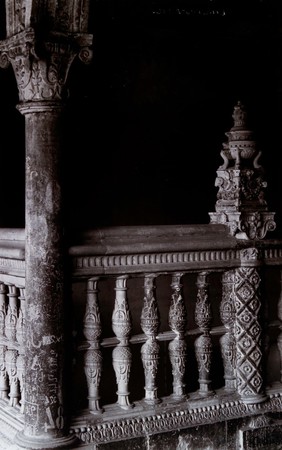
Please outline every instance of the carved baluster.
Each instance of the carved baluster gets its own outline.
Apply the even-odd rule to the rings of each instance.
[[[197,285],[198,289],[195,313],[195,320],[202,334],[195,340],[195,349],[199,373],[199,394],[202,396],[208,396],[214,394],[210,387],[211,380],[210,379],[210,375],[212,352],[212,342],[210,334],[210,329],[212,317],[211,308],[208,292],[208,272],[202,272],[198,274],[197,281]]]
[[[1,341],[0,348],[0,399],[8,399],[9,386],[5,360],[5,355],[7,348],[3,342],[5,338],[5,332],[6,310],[6,287],[4,283],[0,283],[0,343]]]
[[[25,372],[25,361],[24,354],[18,354],[16,364],[17,376],[19,384],[20,400],[20,412],[24,414],[24,405],[25,397],[24,392]]]
[[[18,297],[19,303],[20,301],[18,312],[18,317],[16,325],[16,339],[20,346],[20,353],[24,353],[25,332],[25,289],[23,288],[19,288],[20,293]]]
[[[236,350],[236,366],[237,388],[239,394],[242,400],[246,403],[258,403],[264,401],[266,397],[263,391],[263,382],[261,364],[262,355],[261,344],[261,326],[259,320],[261,306],[260,285],[260,278],[258,268],[259,263],[258,256],[258,250],[255,248],[248,248],[241,251],[241,267],[235,269],[235,278],[234,282],[235,290],[235,309],[236,313],[235,328]]]
[[[6,287],[4,283],[0,283],[0,337],[1,339],[4,335],[5,337],[5,324],[7,307],[6,304]]]
[[[280,355],[280,381],[282,384],[282,271],[281,269],[280,276],[280,286],[281,284],[280,292],[280,296],[279,298],[277,312],[280,323],[279,327],[280,331],[280,332],[277,338],[277,344]]]
[[[20,390],[18,377],[17,370],[17,363],[18,351],[14,349],[9,349],[6,351],[5,358],[6,366],[9,379],[10,391],[9,395],[10,399],[9,402],[10,406],[16,406],[19,404],[20,394]]]
[[[9,291],[7,295],[9,299],[7,313],[5,320],[5,333],[8,340],[9,341],[7,345],[8,348],[5,355],[6,368],[8,375],[10,390],[9,396],[10,398],[9,403],[11,406],[15,406],[19,404],[20,393],[19,382],[17,375],[17,361],[18,351],[14,347],[16,340],[17,323],[18,311],[18,290],[16,286],[12,285],[8,285],[8,289]]]
[[[145,375],[145,402],[154,404],[160,402],[157,396],[156,378],[159,361],[159,345],[156,338],[157,336],[159,325],[159,314],[156,300],[154,296],[155,283],[155,275],[151,274],[145,275],[144,282],[144,302],[141,315],[141,327],[147,338],[146,342],[142,345],[141,354]]]
[[[0,399],[8,399],[9,386],[7,370],[6,365],[6,359],[5,354],[6,356],[7,347],[4,345],[0,345]]]
[[[236,387],[236,377],[235,373],[236,365],[236,343],[234,335],[235,310],[234,303],[234,270],[223,272],[222,281],[222,299],[220,307],[220,313],[222,322],[226,328],[226,332],[220,339],[221,351],[224,368],[225,390],[230,391],[234,391]]]
[[[280,291],[280,295],[278,303],[278,308],[277,306],[278,311],[277,312],[280,323],[279,327],[280,331],[280,332],[277,338],[277,344],[280,356],[280,380],[279,380],[282,384],[282,271],[281,269],[280,276],[280,286],[281,284]]]
[[[16,338],[19,345],[19,353],[17,359],[17,374],[20,386],[21,400],[20,402],[21,406],[21,412],[24,413],[24,395],[25,373],[25,306],[26,308],[25,299],[25,288],[19,288],[20,294],[18,298],[20,302],[19,312],[16,329]]]
[[[6,318],[5,321],[5,332],[6,336],[11,342],[11,343],[16,341],[16,328],[17,324],[18,308],[17,304],[18,302],[18,291],[16,286],[12,285],[8,285],[9,292],[7,293],[9,300]]]
[[[99,390],[102,368],[102,355],[99,341],[102,330],[98,300],[98,292],[97,285],[99,278],[95,277],[88,280],[87,291],[87,298],[86,309],[84,317],[84,334],[88,342],[89,346],[85,354],[85,366],[84,368],[87,380],[88,388],[88,393],[89,409],[92,414],[96,414],[102,412],[99,402],[100,398]]]
[[[172,276],[172,281],[171,286],[173,291],[169,313],[169,325],[171,329],[177,336],[169,343],[169,354],[172,367],[173,381],[173,392],[172,396],[178,399],[185,397],[185,385],[184,380],[187,351],[187,346],[184,338],[186,326],[186,318],[187,314],[181,291],[182,285],[180,282],[183,274],[181,273],[177,273]]]
[[[132,407],[129,400],[129,393],[128,386],[132,360],[132,356],[129,344],[129,338],[131,330],[131,318],[126,296],[127,286],[126,288],[127,276],[121,276],[116,278],[116,283],[115,292],[116,290],[115,304],[112,316],[112,328],[119,341],[118,345],[114,348],[112,358],[113,356],[113,365],[115,372],[118,389],[117,393],[118,397],[117,403],[124,409],[128,409]]]

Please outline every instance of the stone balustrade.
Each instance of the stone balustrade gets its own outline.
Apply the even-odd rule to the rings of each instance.
[[[73,382],[77,389],[72,395],[74,418],[71,429],[83,443],[98,443],[163,432],[170,430],[281,410],[281,381],[280,376],[281,345],[280,332],[282,243],[278,241],[239,241],[228,234],[228,226],[210,225],[197,226],[121,227],[93,231],[82,235],[83,244],[70,247],[73,274],[74,348]]]
[[[72,328],[72,339],[66,342],[65,353],[72,362],[68,375],[70,389],[67,393],[71,417],[70,432],[78,438],[78,446],[87,444],[91,445],[234,419],[281,411],[281,319],[281,288],[282,242],[278,240],[251,241],[237,239],[230,234],[228,224],[140,227],[116,227],[95,230],[73,237],[73,244],[69,249],[69,274],[72,280],[72,291],[66,306],[67,325]],[[0,251],[1,272],[0,277],[0,414],[2,423],[15,432],[23,429],[25,415],[29,406],[25,404],[25,379],[24,356],[29,350],[25,337],[25,323],[24,230],[1,230]],[[41,380],[33,379],[35,385]]]

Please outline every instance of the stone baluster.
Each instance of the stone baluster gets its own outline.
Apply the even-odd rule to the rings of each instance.
[[[0,399],[8,400],[9,385],[6,363],[6,355],[7,347],[4,345],[0,345]]]
[[[11,343],[14,343],[16,340],[16,333],[18,313],[18,290],[16,286],[12,285],[8,285],[8,299],[9,299],[6,318],[5,321],[5,332],[6,336]]]
[[[211,320],[212,320],[211,307],[208,292],[208,272],[199,272],[197,279],[197,286],[198,288],[195,312],[195,320],[202,334],[195,340],[195,349],[198,366],[199,376],[199,395],[204,397],[214,394],[210,387],[211,382],[210,375],[212,356],[212,342],[210,334]]]
[[[119,341],[118,345],[114,348],[112,356],[113,360],[113,366],[115,371],[118,390],[117,392],[118,398],[117,402],[121,408],[128,409],[134,406],[130,403],[129,396],[129,392],[128,388],[132,359],[132,354],[129,345],[129,338],[131,330],[131,317],[127,301],[126,294],[127,289],[126,285],[128,276],[124,275],[116,278],[116,282],[115,291],[116,291],[115,302],[112,318],[112,328]]]
[[[16,339],[18,343],[20,346],[20,352],[21,354],[24,350],[25,334],[25,306],[26,308],[25,301],[25,288],[20,287],[19,290],[19,294],[18,299],[19,301],[18,316],[16,328]]]
[[[5,336],[5,332],[6,314],[7,309],[6,300],[6,287],[4,283],[0,283],[0,337],[1,339]]]
[[[5,355],[7,348],[5,344],[4,345],[5,335],[6,311],[7,310],[6,299],[6,287],[4,283],[0,283],[0,399],[8,399],[9,386],[5,360]]]
[[[222,298],[220,308],[220,314],[223,325],[224,324],[226,331],[220,339],[221,352],[223,361],[224,368],[225,390],[228,391],[234,391],[236,388],[236,377],[235,373],[236,365],[236,343],[234,335],[235,310],[234,301],[234,270],[223,272],[222,281]]]
[[[262,356],[262,347],[260,316],[261,305],[259,264],[260,266],[258,249],[254,248],[241,249],[241,267],[235,269],[234,287],[235,303],[235,311],[236,315],[235,322],[236,356],[236,366],[237,390],[243,402],[252,404],[263,402],[266,398],[264,390],[261,364]]]
[[[159,315],[157,303],[154,296],[155,284],[155,274],[147,274],[144,279],[144,302],[141,315],[141,327],[147,338],[146,342],[142,345],[141,354],[145,376],[145,402],[152,404],[160,403],[160,399],[157,396],[157,390],[156,379],[159,361],[159,345],[157,341],[157,335],[159,327]]]
[[[282,271],[281,269],[280,276],[280,282],[281,286],[280,291],[280,295],[278,303],[277,312],[278,318],[280,322],[279,326],[280,332],[277,338],[277,346],[279,351],[280,357],[280,383],[282,383]]]
[[[5,359],[6,365],[9,381],[10,391],[9,395],[10,399],[9,402],[10,406],[18,406],[21,393],[20,395],[20,389],[18,376],[17,371],[17,364],[18,352],[16,349],[12,349],[8,348],[5,355]]]
[[[187,314],[181,291],[183,285],[180,283],[183,273],[175,273],[172,277],[171,289],[173,290],[169,312],[169,325],[171,329],[177,336],[169,343],[169,354],[172,367],[173,381],[173,391],[172,398],[180,399],[185,397],[185,387],[184,378],[186,365],[187,347],[184,336],[185,336],[186,322]]]
[[[7,313],[5,321],[5,333],[8,340],[7,345],[7,350],[5,356],[6,368],[8,376],[10,389],[9,398],[10,396],[9,404],[12,406],[16,406],[19,404],[20,394],[19,382],[17,374],[17,362],[18,352],[15,347],[16,343],[16,338],[18,315],[18,290],[16,286],[12,285],[8,285],[8,304]]]
[[[87,298],[86,309],[84,317],[84,335],[87,340],[89,347],[85,353],[85,364],[84,368],[88,387],[88,394],[89,410],[92,414],[96,414],[102,412],[99,402],[100,398],[99,390],[102,368],[102,355],[99,341],[102,329],[98,299],[98,293],[97,284],[100,277],[94,277],[89,279],[87,285]]]
[[[20,387],[21,401],[20,400],[21,408],[21,412],[24,413],[24,396],[25,374],[25,316],[25,310],[26,306],[25,301],[25,289],[21,287],[19,288],[20,294],[18,298],[20,302],[19,311],[16,330],[16,339],[19,345],[18,355],[17,360],[17,373]]]

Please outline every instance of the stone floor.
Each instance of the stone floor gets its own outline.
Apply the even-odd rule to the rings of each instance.
[[[282,450],[282,442],[278,444],[253,446],[238,445],[234,447],[232,443],[231,446],[223,444],[218,446],[211,442],[201,440],[200,444],[196,433],[193,439],[187,439],[187,435],[184,439],[178,439],[177,441],[161,438],[160,441],[156,435],[156,441],[151,443],[147,442],[148,445],[142,444],[136,440],[131,440],[127,441],[103,444],[98,449],[105,450],[140,450],[144,449],[159,450],[231,450],[229,449],[236,450],[257,450],[258,448],[261,450]],[[19,446],[11,443],[0,431],[0,450],[22,450]],[[80,449],[91,450],[97,446],[92,445],[79,447]]]
[[[17,450],[20,448],[17,445],[11,444],[11,442],[0,433],[0,450]]]

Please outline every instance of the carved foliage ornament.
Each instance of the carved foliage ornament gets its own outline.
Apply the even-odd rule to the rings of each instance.
[[[68,73],[73,60],[77,55],[85,64],[91,60],[92,54],[90,49],[91,41],[90,35],[76,37],[72,38],[56,34],[50,35],[48,39],[44,41],[36,39],[34,29],[30,29],[0,43],[0,67],[5,68],[11,63],[15,74],[19,93],[19,98],[21,102],[33,101],[60,100],[64,99],[67,95],[65,86]]]
[[[193,426],[213,423],[228,419],[248,417],[252,414],[259,414],[276,411],[280,411],[282,403],[280,393],[276,398],[271,398],[262,405],[250,404],[245,404],[236,400],[218,405],[217,404],[191,409],[187,408],[180,411],[169,411],[148,416],[140,416],[132,418],[111,420],[104,423],[88,423],[76,428],[71,429],[83,443],[91,443],[95,444],[140,436],[168,431],[172,431]],[[256,423],[260,422],[260,426],[265,426],[265,422],[258,420]],[[250,422],[248,426],[252,426]]]
[[[247,128],[247,114],[244,106],[239,101],[234,108],[233,115],[234,125],[229,132],[225,133],[228,138],[228,142],[223,143],[223,148],[221,154],[224,162],[217,171],[217,175],[214,186],[218,187],[217,200],[215,207],[216,211],[209,213],[211,222],[225,224],[229,227],[230,233],[239,239],[263,239],[268,231],[273,231],[276,226],[274,219],[275,213],[268,211],[267,203],[264,197],[264,190],[267,185],[263,178],[263,168],[258,162],[262,152],[256,149],[256,142],[253,137],[253,132]]]

